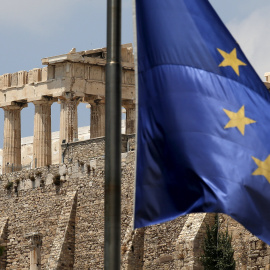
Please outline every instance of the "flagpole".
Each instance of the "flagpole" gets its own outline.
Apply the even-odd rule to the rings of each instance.
[[[120,270],[121,258],[120,252],[121,246],[121,163],[121,0],[107,0],[107,52],[106,75],[106,85],[105,98],[106,102],[105,129],[105,235],[104,266],[105,270]]]

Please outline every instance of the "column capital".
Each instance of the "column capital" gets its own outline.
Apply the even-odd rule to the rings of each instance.
[[[122,106],[125,108],[134,108],[136,104],[135,101],[136,100],[123,100],[122,102]]]
[[[25,237],[30,243],[30,250],[32,250],[42,245],[42,239],[43,235],[41,233],[35,232],[31,232],[33,233],[29,233],[25,235]]]
[[[77,97],[65,98],[62,97],[58,99],[58,103],[60,104],[67,103],[71,103],[76,102],[78,105],[79,101],[80,103],[81,97]]]
[[[101,96],[97,95],[91,95],[93,96],[88,96],[83,99],[83,101],[89,103],[90,105],[101,104],[105,104],[105,98]]]
[[[57,100],[58,99],[53,97],[47,96],[42,96],[41,99],[35,100],[34,100],[31,102],[35,105],[46,105],[44,104],[53,105],[51,104],[57,101]]]
[[[105,99],[95,99],[94,102],[96,105],[103,104],[105,104]]]
[[[68,91],[66,92],[65,92],[60,96],[59,97],[60,100],[81,100],[85,97],[81,96],[75,95],[75,93],[71,91],[70,92]]]
[[[29,105],[25,102],[12,102],[11,105],[3,106],[2,108],[5,110],[21,110]]]

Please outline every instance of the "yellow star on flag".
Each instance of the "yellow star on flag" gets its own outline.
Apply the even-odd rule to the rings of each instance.
[[[252,174],[253,175],[263,175],[268,181],[270,184],[270,155],[268,155],[268,157],[263,161],[260,160],[252,156],[252,158],[258,167]]]
[[[219,65],[219,67],[222,67],[231,66],[237,75],[239,76],[239,66],[245,66],[246,64],[237,58],[236,48],[233,49],[230,53],[226,53],[226,52],[218,48],[217,49],[221,55],[222,55],[224,59]]]
[[[224,128],[226,129],[229,128],[237,127],[243,136],[245,132],[245,126],[252,123],[253,123],[257,122],[249,118],[245,117],[245,111],[244,104],[239,110],[237,113],[224,109],[223,109],[224,111],[230,119],[229,121]]]

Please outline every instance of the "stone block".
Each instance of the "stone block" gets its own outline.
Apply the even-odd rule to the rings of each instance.
[[[34,82],[38,82],[41,81],[41,69],[40,68],[36,68],[32,70],[33,72],[33,80]]]
[[[269,256],[265,256],[264,259],[264,265],[268,265],[270,262],[270,257]]]
[[[160,257],[159,260],[160,263],[164,263],[168,262],[173,261],[173,257],[170,255],[164,255]]]
[[[66,175],[67,171],[66,165],[62,165],[60,166],[59,167],[59,172],[60,176]]]
[[[262,257],[258,257],[256,264],[257,265],[259,266],[262,265]]]
[[[48,75],[48,67],[44,67],[43,69],[42,67],[41,74],[41,81],[44,81],[42,82],[47,81]]]
[[[47,185],[49,185],[53,183],[53,175],[52,174],[48,174],[46,178],[45,183]]]
[[[19,71],[18,74],[18,86],[22,86],[28,83],[27,82],[28,75],[27,71]]]
[[[132,63],[134,62],[133,51],[132,47],[125,47],[127,48],[122,48],[121,51],[121,59],[123,62],[127,62]]]
[[[134,71],[128,70],[126,70],[125,73],[125,82],[123,83],[128,84],[135,84],[135,80]]]
[[[74,73],[74,77],[79,78],[83,78],[84,80],[85,76],[85,69],[83,64],[75,63],[77,64],[73,64]]]
[[[55,79],[55,66],[54,65],[50,65],[46,68],[48,68],[47,71],[47,78],[48,80]]]
[[[91,66],[90,71],[90,80],[96,80],[100,81],[104,80],[105,70],[105,68],[101,66]]]
[[[11,86],[11,74],[7,73],[8,74],[4,74],[3,77],[3,87],[6,88]]]
[[[128,62],[128,53],[127,48],[121,48],[121,61],[126,62]]]
[[[16,87],[18,84],[18,72],[11,74],[11,87]]]
[[[125,75],[126,71],[124,70],[122,70],[121,83],[124,84],[125,84]]]
[[[95,170],[96,168],[96,160],[94,159],[92,160],[90,160],[90,170]]]
[[[41,182],[41,178],[40,177],[36,177],[35,181],[33,183],[33,188],[41,187],[40,186]]]
[[[87,65],[85,65],[85,79],[90,80],[90,77],[91,67]]]
[[[30,70],[28,73],[28,84],[33,84],[34,82],[33,74],[33,70]]]
[[[64,69],[64,64],[60,63],[62,64],[59,64],[55,65],[55,78],[60,78],[64,77],[65,74]]]
[[[24,189],[26,190],[34,188],[33,187],[33,182],[29,179],[28,179],[24,181]]]

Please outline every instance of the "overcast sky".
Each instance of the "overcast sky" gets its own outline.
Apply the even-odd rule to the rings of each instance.
[[[10,0],[1,2],[0,31],[1,40],[0,47],[0,74],[9,73],[41,67],[41,58],[67,53],[74,47],[78,51],[106,47],[106,0],[48,0],[44,1],[28,0]],[[270,37],[268,27],[270,4],[270,0],[209,0],[242,48],[251,63],[259,75],[263,79],[264,73],[270,71],[270,55],[267,49],[270,43]],[[133,43],[132,6],[132,0],[122,0],[122,43]],[[31,103],[28,107],[22,110],[22,136],[33,136],[33,127],[34,107]],[[87,112],[84,105],[79,105],[79,126],[89,125],[89,108]],[[52,131],[59,130],[59,105],[55,103],[52,107]],[[3,110],[0,109],[0,147],[2,147],[3,133]]]

